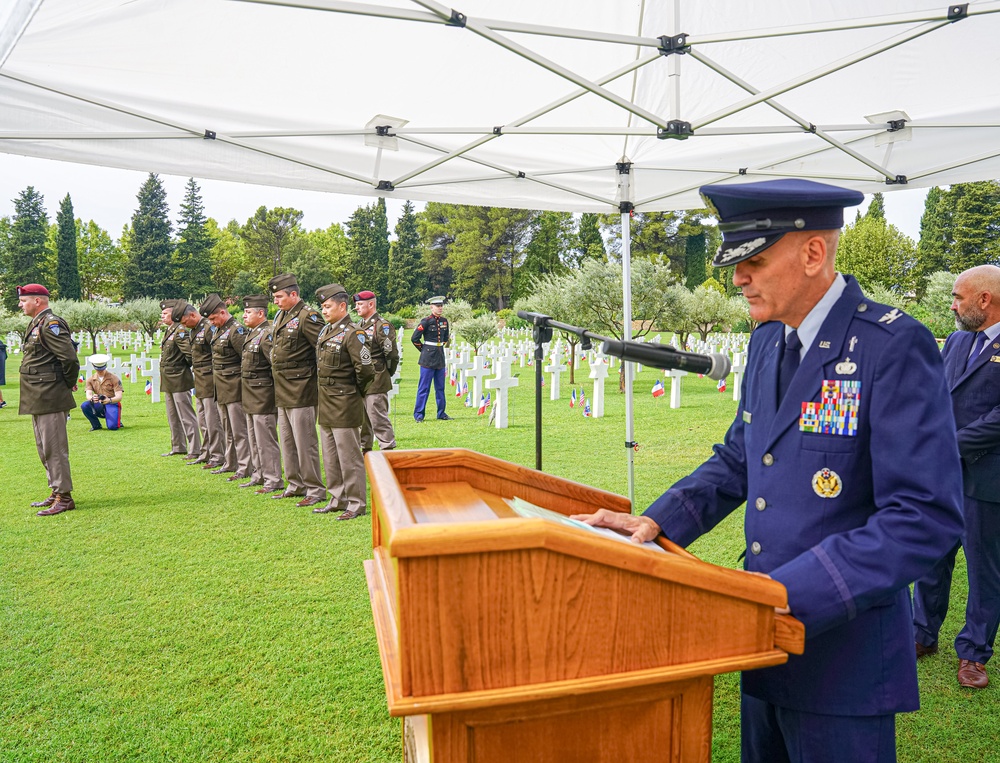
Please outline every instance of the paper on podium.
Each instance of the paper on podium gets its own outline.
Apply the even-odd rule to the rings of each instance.
[[[639,546],[660,552],[667,553],[667,551],[652,541],[645,542],[641,544],[634,544],[629,537],[609,528],[593,526],[559,513],[536,505],[517,497],[503,500],[520,516],[527,518],[538,518],[589,531],[593,533],[635,546]]]

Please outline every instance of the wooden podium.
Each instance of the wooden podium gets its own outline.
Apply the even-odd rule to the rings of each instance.
[[[665,550],[645,548],[544,519],[520,517],[503,499],[516,497],[565,515],[605,508],[628,513],[628,499],[463,449],[372,452],[365,457],[372,490],[373,558],[365,564],[390,714],[404,718],[404,762],[449,763],[700,761],[710,761],[714,674],[776,665],[803,649],[804,630],[794,618],[776,616],[773,608],[787,605],[783,585],[763,577],[707,564],[661,537],[657,543]]]

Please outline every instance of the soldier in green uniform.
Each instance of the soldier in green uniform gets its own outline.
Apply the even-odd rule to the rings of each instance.
[[[32,503],[33,507],[40,508],[39,517],[57,514],[76,508],[71,495],[72,489],[67,432],[67,412],[77,406],[72,393],[76,388],[80,365],[69,327],[65,320],[53,314],[49,306],[49,291],[41,284],[30,284],[18,288],[19,307],[31,320],[27,329],[20,369],[20,392],[19,415],[31,415],[38,454],[46,472],[51,495],[43,501]]]
[[[392,387],[392,376],[397,369],[399,358],[395,328],[377,312],[376,296],[372,291],[366,290],[354,295],[355,310],[361,318],[360,327],[366,331],[376,377],[366,392],[364,398],[364,413],[361,434],[362,453],[370,452],[376,438],[381,450],[390,450],[396,447],[394,432],[389,416],[388,392]]]
[[[296,275],[283,274],[270,279],[268,287],[274,302],[280,308],[273,321],[273,343],[271,356],[281,449],[287,486],[283,492],[271,497],[275,499],[302,497],[297,506],[310,506],[320,502],[326,493],[320,476],[319,449],[316,427],[317,384],[316,345],[323,323],[321,316],[301,300]]]
[[[179,301],[175,299],[161,300],[161,319],[165,329],[161,343],[160,372],[160,389],[164,392],[168,425],[171,433],[171,450],[161,455],[168,456],[189,454],[197,457],[201,452],[201,443],[196,416],[191,399],[190,390],[194,388],[194,379],[188,358],[190,354],[190,335],[187,328],[173,320],[173,309]]]
[[[364,464],[360,446],[359,433],[364,411],[363,396],[374,378],[374,369],[365,331],[352,323],[348,311],[348,294],[340,284],[331,284],[317,289],[316,294],[327,324],[319,334],[317,348],[318,382],[318,414],[321,433],[324,465],[330,501],[324,506],[313,510],[318,514],[339,510],[345,512],[337,518],[348,521],[364,514],[366,508]]]
[[[265,494],[283,490],[280,451],[277,438],[277,409],[275,404],[274,387],[270,358],[273,341],[273,327],[267,316],[268,296],[262,295],[244,297],[244,323],[248,330],[243,346],[242,359],[242,403],[246,415],[253,470],[253,478],[247,483],[242,483],[240,487],[260,486],[256,493]]]
[[[221,418],[215,399],[215,390],[212,364],[211,343],[216,331],[209,321],[202,317],[195,306],[183,302],[175,306],[172,317],[188,329],[190,337],[188,360],[192,368],[195,386],[197,419],[201,433],[203,446],[201,455],[187,458],[189,464],[204,464],[204,468],[219,468],[225,461],[224,440]]]
[[[226,479],[231,482],[251,477],[250,445],[248,439],[245,414],[241,404],[242,396],[241,363],[246,331],[230,314],[218,294],[213,293],[206,297],[199,309],[201,315],[207,318],[217,330],[211,344],[215,395],[222,421],[227,452],[236,452],[235,464],[228,461],[211,472],[214,474],[233,472],[232,476]]]

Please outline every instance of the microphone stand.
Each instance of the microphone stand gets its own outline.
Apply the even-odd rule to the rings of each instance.
[[[522,311],[517,312],[517,316],[532,323],[532,334],[535,345],[535,426],[536,470],[542,471],[542,376],[543,344],[552,340],[552,330],[556,329],[577,335],[581,340],[581,348],[585,350],[591,349],[593,340],[606,341],[611,338],[596,334],[580,327],[559,322],[546,315]]]

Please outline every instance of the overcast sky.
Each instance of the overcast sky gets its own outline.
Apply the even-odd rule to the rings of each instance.
[[[0,154],[0,217],[13,215],[15,197],[30,184],[43,195],[50,221],[54,223],[60,202],[67,192],[71,195],[76,217],[94,221],[117,239],[137,206],[136,195],[147,174],[133,171]],[[373,203],[373,198],[342,195],[210,180],[198,180],[206,214],[223,226],[232,218],[243,224],[260,206],[297,208],[304,213],[302,224],[307,229],[326,228],[332,223],[345,223],[358,206]],[[887,192],[885,198],[886,218],[914,240],[918,239],[926,188]],[[176,224],[187,178],[161,175],[166,190],[171,220]],[[394,227],[404,200],[386,199],[390,230]],[[847,220],[853,219],[853,212],[848,210]],[[424,205],[416,203],[417,210]]]

